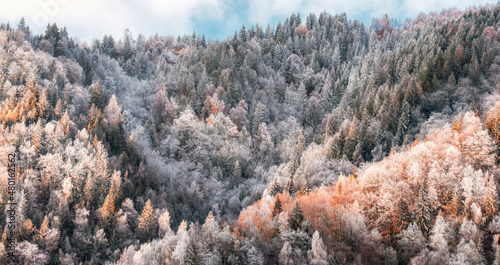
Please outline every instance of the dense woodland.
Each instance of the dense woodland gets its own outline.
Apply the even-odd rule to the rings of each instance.
[[[224,41],[207,41],[203,35],[137,37],[127,30],[119,40],[109,36],[87,43],[74,40],[63,26],[50,24],[43,35],[33,34],[23,19],[16,25],[0,24],[0,202],[1,264],[289,264],[500,264],[500,249],[495,232],[500,232],[500,214],[498,207],[500,133],[500,4],[462,10],[451,9],[419,16],[404,22],[385,17],[376,19],[368,26],[342,15],[310,14],[304,19],[297,13],[277,25],[243,27]],[[16,202],[15,229],[7,229],[9,191],[8,186],[8,154],[18,152],[14,198]],[[17,243],[13,259],[7,253],[9,234],[14,234]]]

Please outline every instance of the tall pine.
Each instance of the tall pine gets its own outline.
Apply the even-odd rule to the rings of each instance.
[[[429,238],[429,233],[431,229],[432,222],[431,217],[432,219],[432,212],[429,206],[429,201],[426,181],[424,181],[422,186],[420,187],[417,199],[415,203],[415,214],[414,219],[425,238]]]
[[[151,240],[158,232],[158,224],[157,219],[155,215],[153,206],[152,205],[151,200],[148,200],[145,205],[139,220],[138,229],[137,231],[138,237],[143,242]]]

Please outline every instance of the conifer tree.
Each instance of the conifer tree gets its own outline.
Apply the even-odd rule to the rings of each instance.
[[[191,239],[189,244],[186,250],[185,261],[184,261],[186,265],[195,265],[196,263],[196,256],[197,258],[196,248],[194,243],[192,239]]]
[[[290,175],[286,185],[285,187],[285,191],[290,195],[293,195],[295,191],[293,179],[293,176]]]
[[[498,103],[494,108],[490,110],[486,119],[485,125],[488,131],[488,132],[495,142],[497,147],[496,152],[497,150],[497,154],[500,154],[500,103]]]
[[[432,214],[431,210],[429,206],[429,200],[427,190],[427,185],[425,180],[423,184],[420,188],[417,199],[415,203],[415,215],[414,219],[416,223],[420,229],[425,238],[428,238],[432,223]]]
[[[280,192],[281,192],[281,189],[276,179],[274,179],[269,189],[269,193],[273,196],[274,196]]]
[[[495,184],[495,182],[492,177],[493,176],[490,176],[488,181],[486,193],[482,203],[483,216],[486,217],[487,221],[488,221],[492,220],[495,216],[497,209],[498,200],[498,196]]]
[[[34,128],[33,129],[33,133],[32,142],[34,146],[35,153],[38,155],[41,153],[43,147],[42,143],[43,139],[43,134],[41,122],[41,119],[39,118]]]
[[[460,196],[458,187],[456,187],[454,191],[452,199],[450,203],[449,210],[450,213],[452,217],[458,217],[460,209],[460,204],[461,204],[460,200]]]
[[[101,222],[102,227],[107,234],[110,234],[110,230],[113,224],[114,219],[115,207],[119,194],[120,189],[121,181],[120,171],[115,171],[111,179],[111,187],[102,207],[102,211]]]
[[[397,130],[393,143],[393,147],[401,144],[407,132],[410,119],[410,108],[409,104],[405,100],[402,107],[402,111],[398,121]]]
[[[95,105],[99,110],[104,110],[104,109],[106,106],[106,99],[101,89],[101,87],[99,81],[91,87],[91,104]]]
[[[500,265],[500,248],[498,245],[495,252],[495,255],[493,265]]]
[[[302,227],[302,223],[304,219],[303,213],[298,203],[298,201],[297,200],[290,216],[289,223],[290,228],[293,230],[297,230],[301,228]]]
[[[272,219],[274,220],[274,219],[278,214],[282,212],[282,204],[280,199],[279,196],[276,196],[276,197],[272,211],[271,216]]]
[[[394,234],[398,234],[401,231],[406,229],[411,221],[411,217],[409,212],[407,203],[402,199],[398,202],[398,207],[397,212],[393,220],[393,230]]]
[[[90,108],[87,120],[88,121],[87,130],[89,134],[94,133],[97,129],[102,119],[102,113],[95,104],[92,104],[91,108]]]
[[[299,195],[298,195],[299,197],[307,195],[309,192],[309,187],[308,189],[307,180],[301,187],[299,191]]]
[[[454,123],[452,129],[454,132],[461,133],[462,131],[463,122],[462,117],[460,114]]]
[[[143,242],[151,240],[157,233],[158,228],[158,224],[151,201],[152,200],[148,200],[145,205],[140,217],[137,231],[138,237]]]
[[[331,265],[337,265],[339,264],[336,256],[335,253],[332,253],[329,258],[329,260],[328,264]]]

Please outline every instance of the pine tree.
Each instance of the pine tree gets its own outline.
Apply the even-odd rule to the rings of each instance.
[[[191,239],[186,251],[185,259],[184,261],[186,265],[195,265],[196,263],[196,259],[197,255],[196,251],[196,247],[192,239]]]
[[[102,113],[95,104],[92,104],[91,108],[90,108],[87,120],[88,120],[87,130],[89,134],[95,132],[102,119]]]
[[[63,112],[63,104],[61,100],[62,99],[58,99],[56,105],[54,109],[54,113],[56,117],[56,118],[60,118],[64,113]]]
[[[500,154],[500,103],[499,103],[491,110],[490,111],[486,119],[485,125],[488,131],[488,132],[495,142],[497,147],[497,154]]]
[[[158,225],[157,221],[151,201],[152,200],[148,200],[145,205],[140,217],[137,231],[138,237],[143,242],[151,240],[157,233],[158,229]]]
[[[115,206],[118,198],[120,189],[121,181],[120,171],[115,171],[111,179],[111,187],[102,207],[101,224],[102,227],[107,234],[110,234],[110,230],[113,225],[114,221]]]
[[[498,200],[498,196],[494,180],[493,179],[491,175],[488,180],[487,191],[483,200],[482,204],[483,216],[486,217],[487,221],[488,221],[492,220],[495,216],[497,209]]]
[[[269,193],[273,196],[274,196],[279,193],[281,192],[281,188],[278,183],[276,179],[274,179],[269,189]]]
[[[72,123],[67,110],[66,110],[60,120],[61,126],[64,133],[68,138],[70,135],[70,131],[71,125]]]
[[[278,214],[282,212],[282,204],[280,199],[279,196],[276,196],[276,197],[272,211],[271,216],[272,219],[274,220],[274,219]]]
[[[39,155],[41,152],[43,147],[42,143],[43,139],[43,134],[41,122],[41,119],[39,118],[34,128],[33,129],[33,133],[32,142],[34,146],[34,150],[37,155]]]
[[[294,194],[295,190],[294,186],[293,177],[291,174],[289,177],[289,179],[285,187],[285,191],[290,195],[292,196]]]
[[[91,174],[88,173],[86,178],[85,180],[85,184],[83,190],[83,199],[82,204],[83,202],[84,207],[92,209],[93,207],[93,202],[92,204],[93,196],[93,179],[91,178]]]
[[[432,214],[431,210],[429,206],[429,200],[427,190],[427,185],[425,180],[421,188],[420,186],[418,197],[415,203],[415,215],[414,219],[416,223],[420,229],[425,238],[428,238],[432,223]]]
[[[309,193],[309,189],[307,185],[307,180],[301,187],[299,191],[299,195],[298,195],[299,197],[307,195]]]
[[[459,189],[460,188],[456,187],[453,195],[451,203],[450,201],[449,211],[452,217],[458,217],[460,209],[460,203],[461,205],[460,198]]]
[[[43,221],[38,232],[38,234],[36,238],[37,239],[37,243],[42,247],[45,247],[44,243],[46,242],[44,241],[47,235],[48,225],[49,227],[49,222],[47,216],[45,216]]]
[[[301,228],[302,227],[302,223],[304,219],[303,213],[299,205],[298,201],[297,200],[290,216],[289,223],[290,228],[293,230],[297,230]]]
[[[336,256],[335,253],[332,253],[329,258],[329,260],[328,264],[331,265],[337,265],[339,264]]]
[[[328,258],[326,248],[320,236],[318,231],[316,230],[313,235],[311,243],[311,250],[308,251],[308,255],[309,259],[311,265],[326,265],[328,264],[327,259]]]
[[[462,128],[463,124],[462,115],[459,115],[455,122],[454,123],[452,129],[455,132],[460,133],[462,132]]]
[[[172,233],[172,231],[170,225],[170,221],[171,217],[167,209],[166,208],[163,214],[162,213],[159,219],[159,236],[162,237],[163,237]]]
[[[38,103],[37,101],[37,106],[38,114],[39,116],[46,119],[49,117],[50,117],[51,111],[51,106],[48,100],[49,95],[49,91],[47,87],[46,89],[44,89],[40,96]]]
[[[349,160],[352,159],[358,140],[358,127],[359,123],[356,117],[354,117],[346,137],[345,140],[345,144],[343,148],[343,155],[345,155]]]
[[[99,81],[91,87],[91,104],[95,105],[99,110],[104,110],[104,109],[106,106],[106,99],[101,89],[101,87]]]
[[[495,258],[493,264],[494,265],[500,265],[500,246],[497,246],[495,253]]]
[[[410,119],[410,108],[409,104],[405,100],[402,107],[402,111],[400,117],[398,121],[397,130],[395,137],[393,141],[393,146],[396,146],[401,144],[402,143],[407,132]]]
[[[405,230],[408,226],[411,221],[411,217],[409,212],[407,203],[402,199],[401,199],[398,204],[398,209],[396,214],[393,220],[393,230],[394,234],[397,234],[403,230]]]

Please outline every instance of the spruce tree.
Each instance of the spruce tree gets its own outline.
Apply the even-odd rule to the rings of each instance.
[[[397,234],[401,231],[406,229],[411,221],[411,216],[410,216],[407,203],[402,199],[401,199],[398,204],[398,209],[393,222],[393,230],[394,234]]]
[[[185,264],[188,265],[195,265],[196,263],[196,256],[197,258],[196,248],[194,243],[193,240],[190,240],[190,242],[187,248],[185,258]]]
[[[297,230],[301,228],[302,227],[302,223],[304,218],[303,213],[298,203],[298,201],[296,201],[295,205],[292,211],[289,221],[290,228],[293,230]]]
[[[295,191],[293,179],[293,175],[292,177],[290,174],[289,179],[285,187],[285,191],[290,195],[292,196],[293,195]]]
[[[428,238],[432,223],[431,218],[432,218],[432,214],[431,210],[429,206],[429,200],[427,190],[427,185],[425,180],[423,184],[420,188],[419,192],[418,197],[415,204],[415,216],[414,218],[416,223],[420,229],[425,238]]]
[[[331,265],[337,265],[339,264],[336,256],[335,253],[332,253],[329,258],[329,260],[328,264]]]
[[[308,189],[307,180],[301,187],[299,191],[299,195],[298,195],[299,197],[307,195],[309,192],[309,187]]]
[[[269,189],[269,193],[273,196],[274,196],[280,192],[281,190],[281,189],[276,179],[274,179]]]
[[[150,240],[157,234],[158,226],[157,220],[154,211],[154,209],[152,205],[151,200],[148,200],[145,205],[139,220],[138,228],[137,233],[140,240],[144,242]]]
[[[483,200],[482,205],[483,215],[488,221],[492,220],[495,216],[497,209],[497,204],[498,202],[497,197],[498,197],[496,188],[495,183],[491,176],[490,177],[488,181],[487,190],[487,191]]]
[[[271,216],[273,220],[279,213],[281,213],[283,209],[282,208],[282,204],[280,199],[279,196],[276,196],[276,197],[273,208]]]
[[[452,216],[452,217],[456,217],[459,215],[460,209],[460,205],[461,203],[460,198],[459,189],[460,188],[456,187],[453,195],[451,203],[450,201],[449,211]]]

